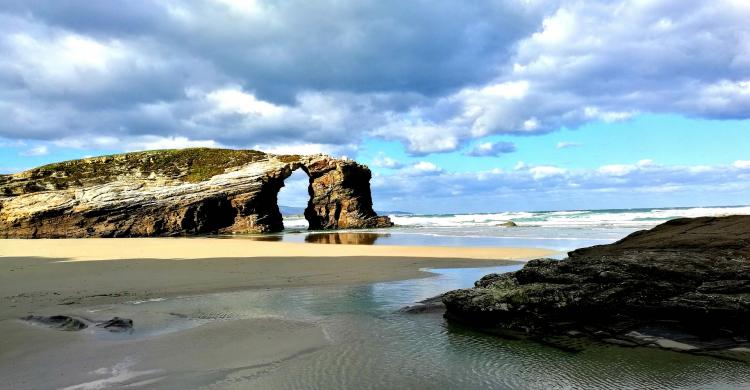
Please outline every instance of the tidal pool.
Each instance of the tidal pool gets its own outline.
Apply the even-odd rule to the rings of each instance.
[[[136,367],[143,372],[158,371],[158,376],[142,378],[149,388],[180,388],[199,386],[208,388],[309,389],[384,389],[409,388],[470,389],[623,389],[748,388],[750,384],[750,365],[736,361],[690,355],[648,348],[627,348],[579,340],[580,352],[571,352],[527,340],[508,340],[481,333],[445,321],[440,314],[410,314],[398,312],[399,308],[452,289],[471,286],[475,280],[488,273],[518,270],[521,265],[460,269],[433,269],[436,276],[414,280],[377,283],[371,285],[254,290],[128,303],[87,309],[91,315],[107,316],[116,315],[132,318],[137,326],[133,333],[121,334],[96,333],[92,338],[114,338],[122,341],[155,338],[222,321],[237,321],[258,318],[277,318],[314,324],[322,329],[328,342],[323,345],[260,367],[253,367],[240,376],[236,371],[194,370],[166,372],[158,367]]]

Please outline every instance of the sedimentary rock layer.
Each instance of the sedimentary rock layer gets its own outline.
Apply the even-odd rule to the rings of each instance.
[[[713,218],[677,219],[648,230],[636,232],[616,243],[575,250],[564,260],[541,259],[531,261],[521,270],[513,273],[487,275],[477,282],[474,288],[452,291],[443,296],[447,318],[493,330],[512,330],[534,335],[584,334],[628,345],[653,344],[675,349],[697,350],[747,345],[750,337],[750,215]]]
[[[336,159],[323,155],[272,155],[256,151],[197,148],[193,149],[149,151],[84,159],[52,164],[16,174],[0,176],[0,237],[37,238],[149,236],[164,236],[215,233],[247,233],[279,231],[283,229],[282,218],[277,205],[277,195],[285,180],[296,169],[303,169],[310,177],[309,193],[311,197],[305,213],[312,229],[363,228],[392,226],[388,218],[377,216],[373,210],[369,182],[371,174],[367,167],[350,160]]]

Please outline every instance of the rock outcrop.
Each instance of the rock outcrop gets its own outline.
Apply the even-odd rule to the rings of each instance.
[[[558,335],[584,335],[623,345],[649,345],[694,352],[750,346],[750,216],[730,216],[713,218],[677,219],[648,230],[636,232],[613,244],[574,250],[565,260],[542,259],[530,261],[523,269],[512,273],[487,275],[477,282],[474,288],[452,291],[443,296],[447,318],[498,332],[517,331],[525,334],[546,337]]]
[[[92,320],[64,315],[43,316],[37,315],[28,315],[20,319],[33,324],[47,327],[51,329],[66,331],[79,331],[87,328],[91,325],[101,328],[113,333],[119,333],[132,331],[133,327],[133,319],[114,317],[110,320],[97,322]]]
[[[113,237],[136,236],[166,236],[217,233],[254,233],[279,231],[283,229],[282,218],[277,205],[277,195],[287,177],[296,169],[303,169],[310,177],[310,199],[305,214],[311,229],[362,228],[386,227],[393,225],[388,218],[379,216],[373,211],[369,182],[371,174],[367,167],[350,160],[333,158],[323,155],[275,155],[249,150],[236,150],[196,148],[192,149],[148,151],[83,159],[47,165],[13,175],[0,175],[0,237],[12,238]]]
[[[30,316],[23,317],[22,320],[35,324],[58,330],[69,331],[79,331],[87,328],[89,326],[83,321],[73,317],[63,315],[43,316],[28,315]]]

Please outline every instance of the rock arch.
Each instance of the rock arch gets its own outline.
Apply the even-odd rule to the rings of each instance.
[[[372,175],[367,167],[347,159],[337,159],[326,156],[272,155],[254,151],[228,150],[199,148],[180,150],[139,152],[58,163],[13,175],[0,175],[0,216],[0,237],[50,238],[69,237],[165,236],[216,233],[256,233],[282,231],[283,221],[277,202],[278,193],[294,170],[301,169],[310,177],[308,191],[310,198],[304,214],[312,230],[385,227],[393,226],[389,219],[373,212],[369,182]]]
[[[387,217],[377,216],[373,208],[370,186],[371,172],[367,167],[350,160],[331,159],[324,156],[316,156],[303,159],[298,166],[310,177],[308,192],[310,198],[304,214],[311,230],[350,228],[364,228],[385,227],[393,225]]]

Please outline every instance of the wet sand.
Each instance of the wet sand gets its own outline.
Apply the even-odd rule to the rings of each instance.
[[[102,339],[91,329],[78,332],[67,332],[48,329],[18,320],[24,315],[80,315],[93,306],[178,296],[188,296],[235,290],[334,285],[355,285],[428,276],[424,268],[484,267],[511,263],[508,259],[525,259],[548,255],[551,251],[519,248],[436,248],[305,244],[205,238],[172,239],[4,240],[0,240],[0,375],[13,388],[59,388],[82,389],[125,384],[148,388],[157,383],[180,383],[179,373],[201,368],[225,380],[235,375],[246,376],[325,346],[329,343],[320,325],[281,318],[263,318],[216,322],[181,331],[131,340]],[[199,385],[194,377],[186,388]],[[206,383],[216,383],[216,378],[205,377]]]
[[[0,320],[31,314],[43,307],[110,303],[179,295],[190,295],[244,289],[341,284],[362,284],[380,281],[410,279],[429,275],[422,268],[479,267],[506,264],[510,259],[519,260],[549,255],[551,251],[526,248],[483,248],[405,247],[305,244],[205,238],[189,239],[146,239],[0,240]]]
[[[121,238],[113,239],[92,238],[88,239],[40,239],[36,240],[10,239],[0,240],[0,257],[36,257],[61,258],[80,261],[89,260],[106,260],[143,258],[154,259],[198,259],[231,258],[298,257],[401,257],[471,259],[525,259],[548,255],[553,251],[541,249],[504,247],[498,248],[476,247],[410,246],[360,245],[334,245],[261,241],[239,238]]]

